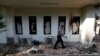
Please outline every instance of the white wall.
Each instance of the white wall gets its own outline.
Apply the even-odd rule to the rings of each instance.
[[[6,39],[7,35],[6,37],[6,32],[5,31],[1,31],[0,29],[0,43],[4,43],[2,44],[7,43]]]
[[[91,42],[91,41],[94,36],[94,25],[95,15],[95,11],[94,7],[90,6],[89,7],[85,7],[83,11],[83,13],[81,13],[81,9],[59,9],[61,8],[57,9],[49,9],[51,8],[45,9],[35,9],[29,8],[31,9],[27,8],[29,9],[23,8],[24,9],[18,8],[2,8],[3,11],[2,11],[5,21],[7,25],[7,29],[8,29],[6,33],[5,34],[9,37],[15,37],[16,39],[16,36],[19,36],[15,34],[14,19],[13,15],[14,16],[22,16],[23,33],[23,35],[18,35],[20,36],[29,38],[27,37],[33,37],[31,38],[36,39],[42,41],[43,41],[45,37],[49,36],[47,35],[44,35],[43,32],[44,31],[43,28],[43,16],[51,16],[52,20],[51,23],[52,21],[51,28],[51,34],[50,36],[55,36],[57,35],[58,25],[58,16],[66,16],[66,27],[65,34],[68,38],[68,41],[82,41],[80,42],[84,43],[87,41],[84,39],[89,38],[89,42]],[[81,19],[80,31],[80,35],[78,34],[79,35],[74,35],[72,34],[72,30],[69,30],[69,21],[71,13],[73,14],[71,15],[78,16],[83,16]],[[29,21],[28,17],[31,16],[36,16],[37,18],[37,34],[35,35],[30,35],[29,32]],[[98,12],[98,16],[100,16],[100,7],[97,12]],[[0,34],[1,35],[3,36],[3,34]],[[5,40],[4,40],[5,42],[7,41]]]
[[[83,43],[91,43],[93,38],[95,35],[94,27],[95,17],[95,8],[91,6],[87,7],[84,9],[84,19],[80,26],[81,42]],[[88,39],[88,41],[85,40]]]
[[[7,38],[6,31],[8,29],[4,28],[0,28],[0,43],[4,43],[2,44],[7,43],[6,38]],[[0,16],[4,17],[5,15],[5,8],[4,7],[0,7]],[[3,17],[2,22],[6,23],[5,22]]]
[[[71,10],[69,9],[20,9],[16,8],[18,9],[14,9],[14,15],[17,16],[22,16],[23,23],[22,21],[23,25],[22,23],[23,27],[23,35],[21,36],[32,37],[34,39],[40,40],[43,41],[45,37],[46,37],[49,35],[44,35],[43,32],[44,31],[43,28],[43,16],[51,16],[51,21],[52,19],[51,23],[52,21],[51,28],[51,35],[50,36],[56,36],[57,35],[58,25],[58,16],[66,16],[66,27],[65,34],[68,38],[68,41],[79,41],[80,40],[79,35],[80,34],[76,35],[72,35],[72,33],[73,32],[69,31],[69,24],[68,26],[70,17]],[[29,32],[29,26],[28,22],[29,24],[28,16],[36,16],[37,18],[37,34],[35,35],[30,35]],[[78,9],[72,9],[73,15],[76,16],[81,16],[81,11]]]
[[[52,22],[51,27],[51,35],[49,36],[55,36],[55,38],[56,38],[58,27],[58,16],[66,16],[66,23],[65,36],[69,37],[68,38],[68,41],[80,41],[79,33],[78,35],[74,35],[72,34],[72,30],[69,30],[69,23],[70,15],[72,12],[74,16],[81,16],[81,10],[79,9],[59,9],[61,8],[57,9],[48,9],[50,8],[46,9],[34,9],[30,8],[32,9],[28,9],[22,8],[24,9],[18,8],[13,8],[15,9],[11,8],[8,8],[4,11],[7,11],[3,14],[7,17],[4,18],[7,25],[7,30],[8,28],[6,36],[7,35],[9,37],[15,37],[16,40],[16,36],[26,37],[27,38],[32,37],[34,39],[41,40],[39,41],[44,41],[44,38],[48,36],[49,35],[44,35],[43,32],[44,31],[43,28],[43,16],[51,16],[51,24]],[[23,30],[23,34],[21,35],[16,35],[15,32],[14,17],[15,16],[22,16],[22,20]],[[36,16],[37,18],[37,34],[35,35],[30,35],[29,32],[29,16]]]

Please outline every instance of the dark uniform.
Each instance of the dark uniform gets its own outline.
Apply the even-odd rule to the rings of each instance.
[[[61,38],[63,34],[62,31],[58,31],[57,38],[57,40],[54,46],[54,49],[57,49],[57,44],[60,43],[61,43],[63,49],[64,47],[65,49],[63,42],[62,38]]]

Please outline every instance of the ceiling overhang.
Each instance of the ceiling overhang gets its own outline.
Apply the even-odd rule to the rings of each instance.
[[[96,4],[97,2],[97,0],[0,0],[0,5],[3,6],[11,7],[18,8],[81,8],[85,6],[92,5]]]

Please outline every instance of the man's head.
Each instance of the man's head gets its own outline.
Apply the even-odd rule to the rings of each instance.
[[[61,25],[61,28],[65,27],[63,26],[65,25]]]

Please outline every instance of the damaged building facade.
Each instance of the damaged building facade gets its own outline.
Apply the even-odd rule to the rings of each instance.
[[[29,39],[26,41],[30,42],[31,40],[35,40],[44,41],[46,37],[51,37],[56,39],[58,29],[62,29],[64,33],[64,36],[67,37],[67,41],[70,42],[76,42],[87,43],[91,43],[92,41],[92,40],[96,34],[99,34],[99,30],[100,26],[96,26],[96,16],[99,17],[100,15],[100,7],[96,8],[96,2],[93,1],[95,0],[91,0],[91,2],[90,2],[87,0],[82,1],[76,0],[75,1],[74,5],[72,2],[71,4],[72,1],[69,1],[70,4],[71,2],[70,6],[68,8],[68,1],[63,0],[61,4],[60,5],[60,0],[57,2],[56,2],[52,0],[52,1],[53,2],[44,0],[44,1],[41,0],[41,2],[35,1],[30,0],[29,2],[32,2],[34,3],[27,4],[28,3],[27,1],[22,1],[24,2],[18,1],[16,0],[16,2],[12,1],[13,2],[4,0],[1,1],[3,2],[0,2],[1,6],[0,7],[0,16],[2,16],[2,20],[6,26],[0,30],[0,43],[5,43],[9,42],[8,39],[15,42],[16,43],[18,42],[18,38],[24,38]],[[13,3],[17,3],[20,2],[19,4],[15,4]],[[81,2],[79,3],[77,5],[77,2]],[[82,3],[86,5],[79,4]],[[60,27],[63,26],[63,28]],[[85,2],[87,1],[88,3]],[[26,7],[26,3],[27,5]],[[71,5],[72,4],[72,7]]]

